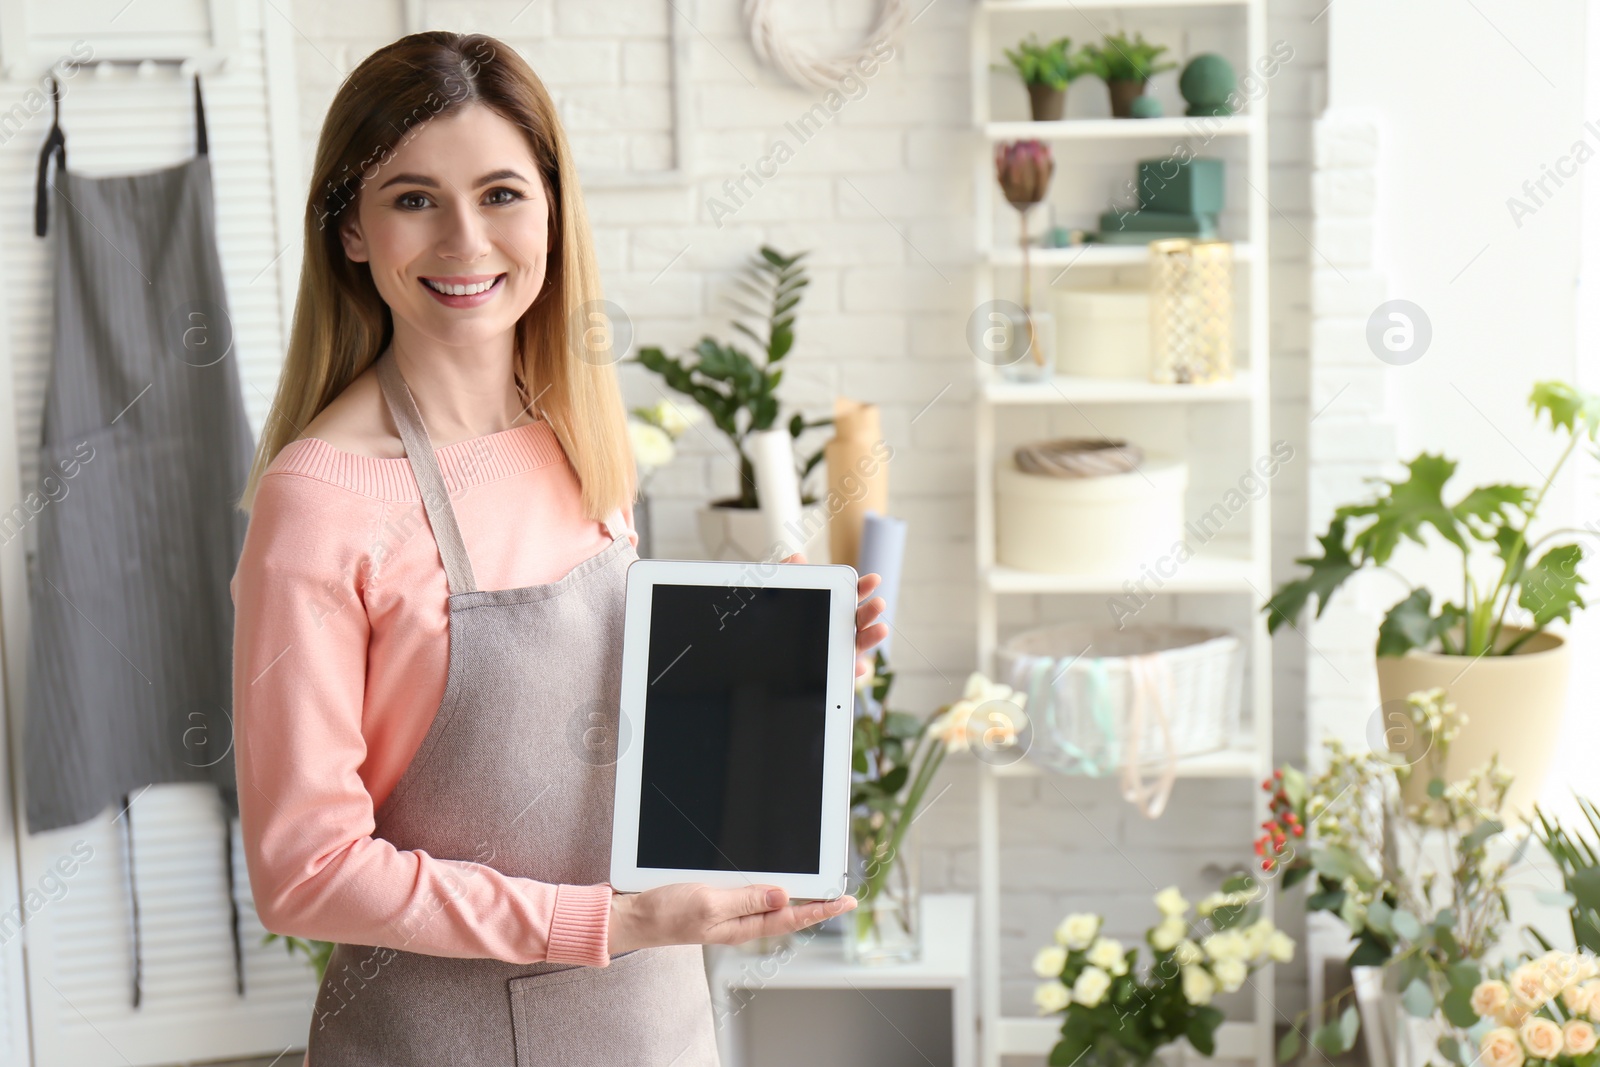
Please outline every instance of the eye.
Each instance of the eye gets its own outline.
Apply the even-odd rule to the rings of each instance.
[[[415,198],[425,202],[428,198],[420,192],[413,191],[405,193],[396,198],[395,205],[407,210],[417,210],[426,205],[421,203],[407,203]]]
[[[488,202],[495,205],[506,205],[527,199],[524,195],[517,191],[508,187],[497,187],[487,194]],[[499,199],[497,194],[506,194],[505,198]]]

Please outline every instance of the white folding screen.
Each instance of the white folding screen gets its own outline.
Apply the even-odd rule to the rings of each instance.
[[[264,0],[175,0],[158,5],[47,3],[42,0],[0,0],[0,55],[7,65],[0,87],[0,236],[6,292],[0,354],[11,373],[0,375],[0,511],[37,489],[37,453],[50,347],[51,280],[47,242],[33,236],[37,153],[51,122],[50,106],[34,96],[51,61],[66,54],[118,60],[106,78],[84,69],[72,78],[61,110],[70,167],[85,174],[125,173],[170,165],[193,155],[195,139],[192,81],[168,64],[138,75],[128,58],[222,54],[223,68],[202,74],[216,201],[217,232],[246,404],[257,432],[277,376],[299,250],[294,189],[299,185],[292,27]],[[245,956],[246,997],[235,991],[222,813],[214,788],[157,785],[136,796],[132,818],[143,964],[143,1003],[131,1006],[132,928],[122,830],[113,810],[77,827],[29,836],[19,813],[29,616],[27,570],[32,538],[27,533],[0,546],[0,608],[3,612],[8,754],[0,765],[11,771],[0,804],[0,1063],[122,1067],[275,1052],[304,1041],[315,986],[311,970],[277,944],[263,946],[234,826],[235,884]],[[23,934],[9,937],[6,920],[26,893],[33,902]]]

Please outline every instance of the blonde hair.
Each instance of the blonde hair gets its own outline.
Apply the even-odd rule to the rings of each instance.
[[[577,309],[595,307],[602,296],[592,239],[570,150],[555,107],[543,83],[515,50],[486,35],[433,31],[409,35],[371,54],[343,82],[323,122],[307,201],[304,257],[289,343],[276,396],[262,431],[240,508],[249,512],[261,478],[280,450],[380,355],[394,334],[391,312],[374,285],[368,265],[347,259],[338,232],[339,222],[375,171],[416,125],[476,101],[525,131],[551,206],[551,238],[544,285],[515,328],[515,372],[560,441],[580,480],[585,516],[600,520],[633,499],[637,483],[623,404],[609,350],[579,352],[568,335]],[[582,343],[593,344],[593,330]]]

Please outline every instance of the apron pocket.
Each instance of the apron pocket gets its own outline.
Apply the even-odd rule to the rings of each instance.
[[[639,949],[614,958],[607,967],[578,967],[508,980],[517,1067],[610,1067],[623,1062],[639,1067],[713,1067],[719,1064],[702,952],[698,945],[672,945]]]

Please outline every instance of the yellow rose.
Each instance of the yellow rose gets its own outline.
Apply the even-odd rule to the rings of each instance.
[[[1072,996],[1075,1001],[1091,1008],[1099,1004],[1111,984],[1111,976],[1103,970],[1094,966],[1087,966],[1079,974],[1072,988]]]
[[[1190,1004],[1197,1005],[1208,1004],[1217,988],[1217,983],[1211,974],[1203,967],[1196,965],[1182,967],[1181,976],[1181,987],[1184,997]]]
[[[1597,1043],[1597,1034],[1594,1026],[1586,1020],[1578,1019],[1571,1019],[1563,1027],[1564,1046],[1567,1053],[1577,1056],[1586,1054],[1594,1049]]]
[[[1480,1053],[1485,1067],[1522,1067],[1525,1057],[1523,1049],[1516,1032],[1508,1027],[1497,1027],[1484,1034],[1480,1043]]]
[[[1561,1027],[1551,1020],[1540,1016],[1532,1016],[1525,1020],[1519,1028],[1518,1033],[1529,1055],[1539,1059],[1553,1059],[1560,1054],[1564,1044],[1564,1037]]]
[[[1519,966],[1512,973],[1508,984],[1510,992],[1519,1004],[1530,1009],[1538,1009],[1551,1000],[1558,990],[1560,985],[1552,987],[1548,978],[1546,969],[1536,962]]]
[[[1513,999],[1496,1015],[1496,1019],[1501,1025],[1515,1029],[1521,1025],[1531,1014],[1530,1010]]]
[[[1470,1003],[1474,1012],[1481,1017],[1494,1017],[1506,1007],[1510,1000],[1510,991],[1503,981],[1487,980],[1478,984],[1473,991]]]
[[[1586,1013],[1591,1000],[1591,990],[1585,986],[1576,984],[1566,986],[1561,992],[1561,1000],[1570,1015],[1581,1015]]]

